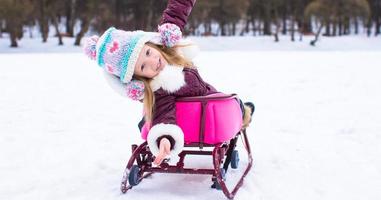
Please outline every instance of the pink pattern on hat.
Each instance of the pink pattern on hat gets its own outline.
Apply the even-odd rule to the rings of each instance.
[[[110,53],[113,53],[119,49],[119,43],[117,41],[113,41],[112,44],[112,45],[109,50]]]
[[[108,64],[106,64],[106,68],[108,72],[113,73],[114,73],[114,67],[112,65]]]

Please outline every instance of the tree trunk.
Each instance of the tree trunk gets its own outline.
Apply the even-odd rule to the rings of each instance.
[[[338,22],[338,26],[339,30],[338,29],[339,33],[339,36],[342,36],[343,34],[343,22],[341,17],[340,17]]]
[[[74,37],[74,30],[75,8],[76,0],[67,0],[66,9],[65,14],[66,12],[66,32],[69,37]]]
[[[310,42],[310,45],[315,46],[316,42],[317,42],[321,32],[324,26],[324,23],[322,23],[319,28],[317,33],[315,35],[315,39]]]
[[[71,24],[72,18],[72,8],[70,4],[71,3],[68,3],[64,6],[66,6],[66,11],[65,9],[66,17],[66,24],[65,22],[66,28],[66,34],[71,37],[72,37],[73,32]]]
[[[350,33],[350,19],[351,18],[347,17],[344,19],[344,23],[343,28],[344,26],[344,32],[343,30],[344,35],[349,35]]]
[[[225,14],[223,9],[224,7],[224,0],[219,0],[219,5],[218,10],[219,18],[218,16],[219,20],[218,19],[219,23],[221,33],[221,36],[225,36],[226,34],[225,26],[226,26]]]
[[[86,18],[83,18],[81,24],[81,28],[79,32],[76,36],[75,42],[74,45],[76,46],[80,46],[80,42],[86,32],[88,31],[90,23],[90,20]]]
[[[11,43],[10,47],[16,48],[17,46],[18,48],[17,38],[15,34],[16,33],[10,33],[10,37]]]
[[[357,16],[354,20],[354,26],[355,30],[354,30],[356,35],[358,35],[359,31],[359,24]]]
[[[267,16],[264,20],[263,25],[263,35],[271,35],[271,25],[270,20]]]
[[[63,45],[62,35],[59,30],[59,29],[58,25],[59,26],[57,18],[57,16],[52,16],[52,20],[53,24],[54,27],[59,41],[58,40],[58,45]]]
[[[331,36],[331,23],[329,22],[327,23],[326,23],[325,27],[326,25],[324,36]]]
[[[286,11],[284,11],[282,17],[282,34],[285,35],[287,34],[287,15]]]
[[[377,16],[376,20],[375,35],[376,36],[378,36],[380,34],[381,28],[381,23],[380,16]]]
[[[244,31],[245,29],[245,33],[248,33],[249,31],[250,23],[250,19],[249,21],[247,18],[246,23]]]
[[[0,20],[0,38],[4,37],[3,36],[2,34],[3,32],[3,28],[4,20]]]
[[[225,23],[224,22],[220,22],[220,30],[221,36],[226,36]]]
[[[337,31],[338,25],[336,20],[334,20],[333,23],[333,27],[332,36],[337,36]]]
[[[278,28],[275,29],[277,29],[275,33],[274,34],[274,40],[275,42],[279,42],[279,38],[278,33],[279,33]]]
[[[17,39],[18,37],[17,38],[18,33],[17,32],[17,28],[15,24],[13,23],[8,24],[7,22],[7,27],[9,28],[7,28],[9,32],[11,44],[10,47],[16,48],[17,47],[18,47]]]
[[[42,39],[44,40],[42,40],[44,43],[47,42],[48,35],[49,31],[48,24],[47,20],[44,20],[41,25],[41,29]]]
[[[48,24],[49,26],[48,20],[46,18],[45,4],[44,0],[39,0],[39,5],[40,17],[39,26],[40,24],[40,29],[42,37],[42,41],[43,43],[47,42],[48,35],[49,29]]]
[[[370,18],[367,25],[367,36],[370,37],[371,35],[372,24],[372,20]]]
[[[377,5],[374,5],[374,11],[373,16],[374,14],[375,28],[375,36],[378,36],[381,32],[381,0],[376,0],[375,3]]]
[[[279,42],[279,34],[281,27],[280,28],[280,24],[276,19],[275,23],[276,25],[276,29],[274,34],[275,40],[273,41],[278,42]]]
[[[297,31],[298,29],[299,37],[299,41],[302,41],[303,40],[304,26],[304,19],[300,19],[296,18],[296,24],[298,28]]]
[[[272,35],[271,28],[271,24],[273,19],[272,17],[271,10],[270,6],[271,6],[269,3],[265,3],[265,5],[263,9],[263,35]]]
[[[291,22],[290,26],[291,36],[291,41],[293,41],[294,43],[295,39],[295,15],[291,16]]]

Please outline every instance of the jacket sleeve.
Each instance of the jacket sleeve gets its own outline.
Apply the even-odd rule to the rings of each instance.
[[[164,10],[160,24],[169,23],[176,24],[181,30],[183,32],[189,16],[194,5],[196,1],[197,0],[169,0],[167,6],[168,7]]]
[[[172,124],[176,124],[176,113],[175,100],[175,96],[167,93],[163,91],[160,89],[161,90],[157,92],[162,94],[156,94],[156,91],[155,94],[155,103],[153,113],[152,127],[153,126],[160,123]]]
[[[164,137],[170,140],[171,146],[170,156],[175,156],[179,154],[182,150],[184,145],[184,136],[183,132],[180,127],[176,123],[176,111],[175,96],[167,93],[161,90],[160,94],[155,94],[155,104],[153,114],[152,126],[148,134],[147,139],[148,144],[151,151],[156,156],[159,152],[159,143],[160,139]]]

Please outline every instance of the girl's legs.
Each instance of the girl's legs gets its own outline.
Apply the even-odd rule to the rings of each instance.
[[[245,102],[243,105],[243,124],[242,128],[247,128],[249,125],[252,119],[252,116],[254,112],[255,108],[254,104],[251,102]],[[242,103],[241,104],[242,106]]]

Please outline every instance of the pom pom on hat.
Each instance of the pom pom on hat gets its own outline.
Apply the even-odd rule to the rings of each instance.
[[[178,41],[182,38],[182,33],[180,29],[177,25],[169,23],[165,23],[159,26],[158,27],[158,32],[160,33],[161,41],[164,45],[168,47],[172,47],[176,45]]]
[[[96,45],[99,39],[99,36],[95,35],[88,38],[86,38],[83,50],[84,50],[84,53],[92,60],[96,60]]]
[[[133,100],[142,100],[144,97],[144,83],[142,81],[136,80],[132,80],[126,84],[126,90],[127,96]]]

